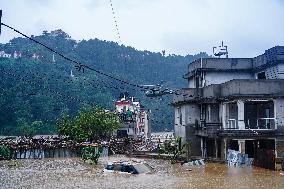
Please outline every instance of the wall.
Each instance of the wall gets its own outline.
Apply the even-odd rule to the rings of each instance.
[[[279,78],[278,73],[278,65],[270,67],[265,70],[266,79],[278,79]]]
[[[208,86],[212,84],[221,84],[234,79],[254,79],[254,75],[253,73],[243,72],[207,72],[205,76],[205,86]]]
[[[282,94],[283,96],[284,92],[284,80],[271,80],[273,79],[267,80],[259,80],[253,79],[255,80],[235,80],[222,84],[221,91],[221,96],[240,95],[262,95],[267,94],[271,95],[274,94],[278,96]]]
[[[195,124],[195,120],[200,120],[200,109],[199,105],[195,104],[186,104],[188,105],[184,105],[185,109],[185,114],[184,119],[185,117],[185,123],[186,125],[190,125]]]
[[[277,123],[277,128],[280,130],[284,131],[284,99],[275,99],[274,102],[274,108],[275,108],[274,110]]]
[[[282,157],[282,153],[284,153],[284,138],[277,138],[275,142],[276,142],[275,146],[276,144],[276,154],[277,156],[275,157]]]
[[[280,79],[284,79],[284,64],[278,64],[278,78]]]
[[[175,108],[175,135],[183,138],[184,141],[193,136],[189,136],[190,134],[185,130],[189,129],[185,127],[190,127],[194,126],[196,118],[198,120],[200,120],[200,109],[198,105],[194,104],[185,104],[187,105],[183,105],[176,107]],[[182,109],[181,110],[182,116],[182,124],[179,123],[179,119],[178,108]]]

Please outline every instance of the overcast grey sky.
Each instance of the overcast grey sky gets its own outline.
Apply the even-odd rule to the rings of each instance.
[[[140,50],[161,51],[165,49],[167,54],[193,54],[204,51],[212,55],[212,47],[218,45],[223,40],[225,44],[229,46],[229,57],[252,57],[261,54],[268,48],[278,45],[284,45],[284,0],[112,0],[116,15],[121,36],[121,40],[123,44],[135,47]],[[12,26],[29,35],[35,34],[36,35],[41,34],[44,29],[50,31],[60,28],[77,40],[84,39],[97,38],[110,41],[118,41],[109,0],[0,0],[0,7],[3,11],[2,22]],[[7,42],[17,35],[2,26],[2,34],[0,37],[0,43]]]

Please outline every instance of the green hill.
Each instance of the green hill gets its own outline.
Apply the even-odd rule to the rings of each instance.
[[[0,44],[0,50],[13,56],[10,58],[0,58],[0,69],[1,73],[0,84],[0,135],[5,135],[20,134],[24,125],[30,125],[36,121],[43,121],[38,130],[38,134],[53,133],[55,130],[55,122],[59,118],[61,113],[66,112],[73,115],[81,108],[87,106],[99,105],[109,109],[114,109],[114,102],[121,92],[127,91],[133,96],[140,100],[142,104],[152,111],[152,129],[155,131],[161,131],[165,129],[173,129],[173,109],[168,105],[171,100],[172,96],[165,96],[161,99],[157,98],[150,99],[144,95],[144,91],[121,82],[112,79],[87,69],[78,71],[73,63],[68,61],[37,44],[28,39],[22,38],[15,38],[6,44]],[[127,81],[134,84],[157,84],[162,83],[166,87],[172,89],[186,87],[186,81],[181,77],[186,71],[188,63],[198,58],[209,56],[205,53],[200,53],[196,55],[178,56],[180,55],[171,55],[163,56],[160,52],[139,51],[132,47],[128,47],[112,42],[96,39],[77,41],[73,40],[70,36],[61,30],[58,30],[50,32],[44,31],[42,35],[31,37],[52,48],[70,58],[88,66],[117,78]],[[14,59],[13,55],[15,51],[21,52],[21,57]]]

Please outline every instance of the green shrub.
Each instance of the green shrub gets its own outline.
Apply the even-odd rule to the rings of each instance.
[[[101,146],[96,147],[94,146],[87,146],[82,149],[82,153],[81,156],[84,161],[88,160],[92,162],[90,163],[97,164],[98,162],[98,160],[103,150],[103,147]]]
[[[4,145],[0,145],[0,157],[4,157],[3,158],[8,160],[11,159],[11,153],[10,149],[6,146]]]

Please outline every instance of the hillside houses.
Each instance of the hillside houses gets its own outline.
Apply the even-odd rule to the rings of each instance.
[[[32,53],[34,54],[30,57],[25,57],[21,51],[14,51],[12,54],[8,53],[4,52],[6,51],[0,51],[0,58],[12,58],[16,59],[24,57],[27,58],[38,59],[36,60],[40,59],[41,56],[39,54],[35,53]]]

